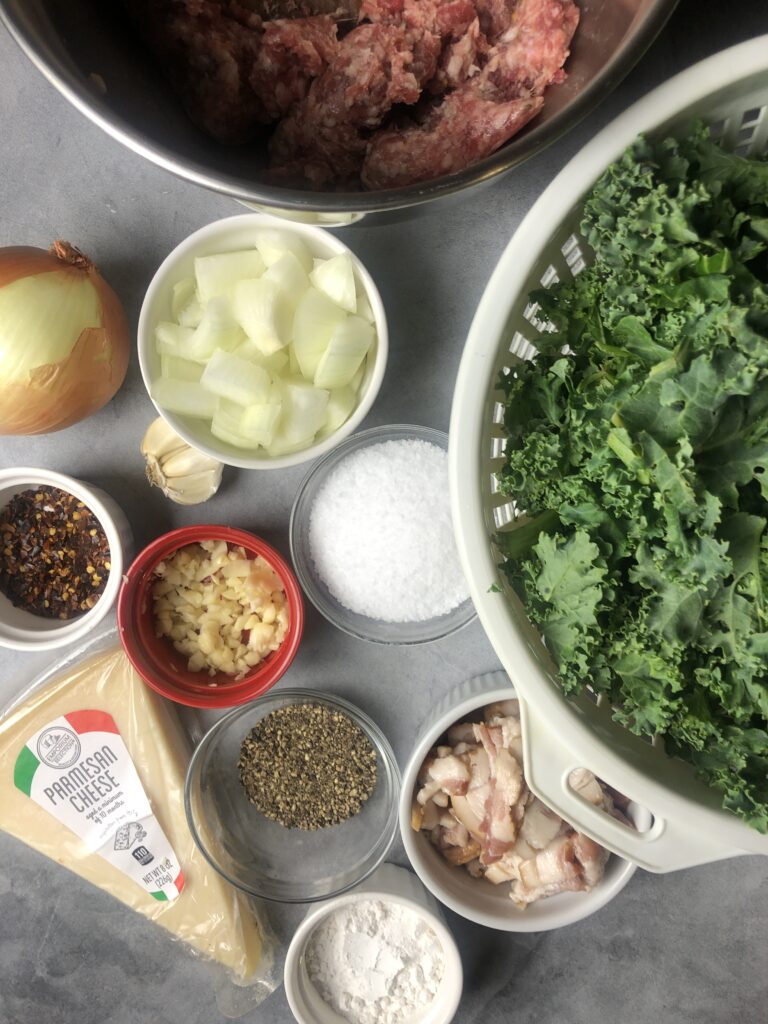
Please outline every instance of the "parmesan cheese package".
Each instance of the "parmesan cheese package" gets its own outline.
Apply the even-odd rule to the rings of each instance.
[[[272,988],[266,980],[262,935],[250,904],[209,866],[192,839],[184,811],[184,785],[190,747],[172,706],[142,683],[119,647],[113,646],[59,672],[23,697],[0,721],[0,828],[107,892],[160,925],[204,957],[222,965],[240,986],[257,982],[267,992]]]

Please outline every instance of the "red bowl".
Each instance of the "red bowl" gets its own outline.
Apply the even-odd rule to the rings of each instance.
[[[174,530],[156,539],[142,551],[127,570],[118,596],[117,617],[120,638],[127,656],[142,679],[154,690],[177,703],[200,708],[220,708],[236,706],[260,696],[272,687],[287,670],[296,654],[303,630],[304,612],[300,588],[292,570],[274,548],[253,534],[224,526],[200,525]],[[225,540],[228,544],[242,546],[251,557],[261,555],[279,576],[285,590],[290,616],[289,629],[280,647],[246,675],[237,681],[222,672],[212,676],[204,672],[191,672],[187,667],[187,658],[175,650],[168,639],[156,635],[150,592],[156,565],[183,546],[206,540]]]

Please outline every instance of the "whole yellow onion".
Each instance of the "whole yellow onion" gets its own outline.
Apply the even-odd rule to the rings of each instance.
[[[62,429],[97,411],[111,399],[124,381],[130,353],[130,337],[125,315],[118,298],[88,258],[67,242],[55,241],[49,251],[31,247],[11,247],[0,249],[0,434],[40,434]]]

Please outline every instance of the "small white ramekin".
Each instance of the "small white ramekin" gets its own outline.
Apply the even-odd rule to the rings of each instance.
[[[309,912],[295,933],[288,950],[284,971],[285,992],[291,1010],[298,1024],[347,1024],[344,1020],[323,1001],[309,977],[306,967],[304,954],[309,938],[322,919],[344,905],[374,899],[407,907],[424,919],[436,934],[441,944],[445,963],[443,979],[432,1003],[420,1010],[407,1024],[450,1024],[457,1010],[463,991],[463,969],[457,946],[437,903],[412,872],[392,864],[384,864],[352,892],[318,905]]]
[[[250,213],[218,220],[199,229],[183,240],[166,258],[156,272],[147,290],[140,312],[137,339],[140,368],[144,382],[151,399],[152,385],[160,374],[160,359],[155,346],[155,330],[158,322],[171,319],[172,288],[178,281],[194,275],[195,257],[252,248],[260,231],[274,229],[296,237],[305,244],[314,257],[327,259],[345,253],[351,257],[357,281],[364,289],[372,311],[377,335],[374,354],[368,356],[357,405],[345,422],[329,436],[297,452],[279,457],[254,454],[225,443],[213,435],[208,422],[171,413],[155,403],[158,413],[187,443],[224,464],[247,469],[284,469],[310,461],[326,453],[357,429],[372,407],[382,384],[388,356],[388,335],[386,314],[378,289],[364,265],[341,240],[322,228],[260,213]]]
[[[102,490],[60,473],[44,469],[21,467],[0,470],[0,510],[17,494],[28,489],[43,487],[54,487],[72,494],[89,508],[104,529],[109,546],[111,567],[105,589],[92,609],[82,615],[67,621],[45,618],[15,607],[5,595],[0,593],[0,647],[18,650],[51,650],[74,642],[91,633],[95,626],[103,620],[115,602],[121,581],[126,557],[132,545],[132,532],[126,517],[115,501]]]
[[[509,897],[507,884],[494,885],[483,879],[472,878],[466,870],[450,865],[423,832],[416,832],[411,825],[412,805],[418,773],[426,756],[450,726],[465,719],[489,704],[517,696],[505,672],[497,671],[465,681],[447,695],[434,709],[434,717],[415,746],[403,775],[400,802],[400,829],[405,850],[415,871],[435,897],[460,916],[484,926],[509,932],[535,932],[556,929],[583,919],[603,907],[623,889],[636,870],[636,865],[615,855],[610,856],[602,880],[589,892],[566,892],[543,899],[522,910],[518,909]],[[630,806],[630,813],[641,830],[650,826],[649,814],[643,809]],[[579,822],[571,822],[577,829]]]

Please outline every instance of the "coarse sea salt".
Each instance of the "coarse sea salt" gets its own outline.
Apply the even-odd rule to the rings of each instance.
[[[334,597],[348,610],[387,622],[420,622],[448,613],[469,597],[455,544],[450,513],[447,453],[436,445],[416,438],[381,442],[350,454],[333,470],[319,491],[310,512],[309,533],[310,554],[318,574]]]

